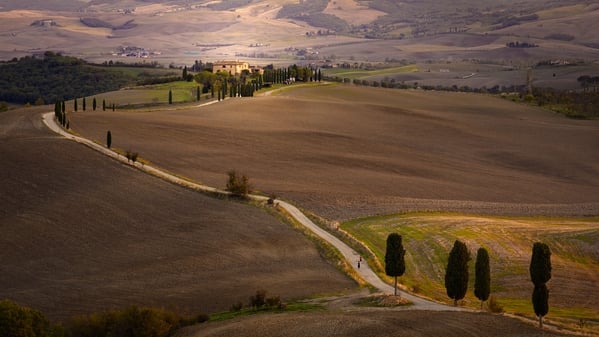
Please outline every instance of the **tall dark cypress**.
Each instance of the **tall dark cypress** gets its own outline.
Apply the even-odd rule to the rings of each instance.
[[[532,298],[533,308],[539,320],[539,325],[541,329],[543,326],[543,318],[549,311],[548,299],[549,293],[546,283],[551,279],[551,252],[547,244],[537,242],[533,244],[532,258],[529,269],[532,283],[533,281],[534,287]]]
[[[490,293],[490,268],[489,257],[488,253],[486,249],[482,247],[478,249],[476,258],[475,267],[475,280],[474,291],[475,295],[481,302],[481,310],[482,310],[484,302],[488,300]]]
[[[402,240],[402,236],[397,233],[390,233],[387,238],[385,260],[385,272],[388,276],[392,276],[395,278],[394,293],[397,296],[397,277],[402,276],[405,272],[405,260],[404,258],[406,250],[403,247]]]
[[[445,277],[445,284],[447,295],[454,300],[454,305],[458,306],[458,301],[464,298],[467,291],[469,275],[468,268],[468,263],[470,260],[470,253],[467,247],[463,242],[456,240],[452,249],[450,252]]]

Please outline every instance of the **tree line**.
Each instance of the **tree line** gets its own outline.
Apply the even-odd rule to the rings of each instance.
[[[549,293],[546,283],[551,279],[551,253],[549,248],[545,243],[535,242],[532,249],[532,255],[529,267],[530,278],[534,286],[532,297],[532,302],[535,314],[538,318],[540,327],[543,327],[543,318],[549,311],[548,299]],[[455,307],[464,298],[468,290],[469,274],[468,264],[471,259],[471,254],[466,244],[459,240],[455,240],[453,247],[449,253],[444,280],[447,296],[452,299]],[[406,251],[403,246],[402,236],[397,233],[392,233],[387,236],[385,258],[385,275],[395,277],[395,282],[394,292],[397,296],[397,278],[405,274],[406,268],[404,259]],[[481,247],[477,250],[475,266],[475,273],[474,294],[481,302],[481,311],[485,302],[489,299],[491,291],[491,279],[489,253],[485,248]]]
[[[61,100],[68,100],[77,97],[90,96],[98,93],[117,90],[127,85],[135,84],[137,78],[119,70],[90,64],[80,59],[59,54],[48,51],[41,57],[27,56],[7,62],[0,63],[0,101],[22,104],[30,103],[45,104]]]

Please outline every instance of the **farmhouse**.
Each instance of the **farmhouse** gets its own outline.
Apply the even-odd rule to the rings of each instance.
[[[218,61],[213,64],[213,73],[216,73],[220,71],[229,73],[229,75],[240,75],[245,69],[251,74],[263,74],[265,70],[261,67],[257,66],[251,66],[248,62],[236,61]]]
[[[249,71],[250,68],[249,63],[245,62],[237,61],[218,61],[213,63],[213,73],[216,73],[220,71],[228,72],[231,75],[240,75],[244,69]]]

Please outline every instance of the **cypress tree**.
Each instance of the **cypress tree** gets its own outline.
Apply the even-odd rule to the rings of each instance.
[[[115,109],[115,103],[113,103],[112,106],[112,110],[114,113]]]
[[[77,112],[78,110],[78,103],[76,97],[74,100],[74,111]]]
[[[97,106],[97,102],[95,96],[93,99],[92,105],[93,111],[95,111]]]
[[[537,242],[533,244],[533,249],[531,261],[529,269],[532,283],[536,286],[546,283],[551,279],[551,260],[550,262],[551,253],[549,248],[545,243]]]
[[[169,90],[168,97],[168,104],[172,104],[173,103],[172,90]]]
[[[539,324],[540,328],[543,328],[543,322],[542,318],[547,314],[549,309],[548,300],[549,292],[547,287],[545,283],[534,287],[532,298],[533,305],[535,313],[539,320]]]
[[[538,318],[540,328],[543,328],[543,317],[547,314],[549,309],[548,302],[549,291],[548,290],[546,284],[551,278],[551,252],[549,248],[545,243],[537,242],[533,244],[532,258],[529,268],[531,279],[534,285],[532,299],[534,311]]]
[[[469,274],[468,269],[468,263],[470,259],[470,253],[467,247],[463,242],[456,240],[452,249],[450,252],[445,277],[445,285],[448,297],[454,300],[454,306],[458,306],[458,301],[464,298],[467,291]]]
[[[475,295],[481,302],[481,310],[482,310],[484,302],[488,300],[490,293],[490,270],[489,257],[488,253],[486,249],[482,247],[478,249],[476,258],[475,267],[475,278],[474,291]]]
[[[58,118],[61,112],[59,110],[59,101],[56,101],[55,104],[55,117],[57,117]]]
[[[109,129],[107,132],[106,140],[107,148],[110,148],[111,146],[112,139],[111,135],[111,131]]]
[[[392,276],[395,278],[394,293],[397,296],[397,277],[403,275],[405,271],[405,262],[404,258],[405,254],[405,250],[402,244],[402,236],[397,233],[390,233],[387,238],[385,260],[385,272],[388,276]]]
[[[106,103],[104,98],[102,102],[102,108],[104,112],[106,109]]]
[[[65,102],[66,101],[62,100],[61,105],[61,112],[66,112]]]
[[[85,111],[86,109],[86,99],[87,98],[83,97],[82,102],[82,110]]]
[[[196,100],[199,101],[200,101],[200,86],[197,86],[196,95]]]

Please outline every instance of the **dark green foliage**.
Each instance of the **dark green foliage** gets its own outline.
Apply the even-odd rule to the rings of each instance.
[[[169,90],[168,97],[168,103],[170,104],[174,103],[173,102],[172,90]]]
[[[65,101],[63,100],[61,103],[61,112],[65,113],[66,111]]]
[[[531,280],[536,287],[547,282],[551,279],[551,259],[550,261],[551,253],[549,248],[545,243],[537,242],[533,244],[533,249],[531,261],[529,269],[531,278]]]
[[[46,102],[61,100],[69,100],[76,97],[89,96],[101,92],[117,90],[127,85],[134,84],[135,80],[134,75],[129,75],[119,70],[89,64],[82,60],[76,58],[64,56],[47,51],[42,58],[27,56],[12,62],[0,62],[0,101],[4,101],[23,104],[27,102],[34,102],[40,97]]]
[[[463,242],[456,240],[452,249],[450,252],[445,277],[445,285],[448,297],[454,300],[454,305],[456,305],[459,300],[463,299],[467,291],[469,275],[468,268],[468,263],[470,260],[470,253],[467,247]]]
[[[405,271],[405,262],[404,258],[405,254],[405,250],[402,243],[402,236],[397,233],[392,233],[387,236],[385,259],[385,273],[389,276],[395,277],[395,287],[394,292],[397,296],[397,277],[403,275]]]
[[[50,323],[48,319],[39,311],[26,307],[21,306],[9,300],[2,300],[0,303],[0,337],[59,337],[63,336],[63,332],[61,328]]]
[[[201,92],[200,90],[200,86],[197,86],[196,93],[196,100],[199,101],[200,101],[200,96]]]
[[[187,66],[184,66],[182,73],[182,80],[187,80],[188,74]]]
[[[95,111],[97,106],[97,102],[95,96],[93,99],[92,105],[93,111]]]
[[[535,286],[532,296],[532,300],[535,314],[539,319],[539,324],[542,329],[542,318],[547,314],[549,310],[548,299],[549,293],[548,289],[545,284],[540,284],[542,285]]]
[[[208,319],[206,315],[199,315],[195,318],[191,319],[186,319],[172,312],[159,309],[132,306],[122,310],[113,310],[101,313],[77,317],[70,323],[70,335],[75,337],[101,337],[108,336],[131,337],[165,337],[173,335],[176,330],[184,326],[204,322]]]
[[[487,250],[482,247],[478,249],[476,258],[475,267],[475,278],[474,291],[475,295],[481,302],[481,311],[484,301],[488,300],[490,293],[490,269],[489,256]]]
[[[86,111],[86,99],[84,96],[82,99],[82,110],[85,111]]]
[[[251,307],[255,308],[259,308],[263,307],[266,303],[266,291],[264,290],[257,290],[255,295],[251,296],[249,300],[249,303]]]
[[[128,150],[127,152],[126,150],[126,155],[125,155],[129,163],[129,161],[132,161],[134,163],[136,162],[138,157],[138,153],[136,152],[132,152]]]
[[[550,262],[551,253],[549,248],[546,244],[539,242],[535,242],[533,245],[533,251],[529,270],[530,272],[531,280],[534,285],[532,300],[535,313],[539,319],[539,325],[542,329],[543,324],[542,319],[549,312],[548,299],[549,293],[546,284],[551,278],[551,260]]]
[[[105,111],[106,109],[106,103],[104,98],[102,101],[102,110]]]
[[[109,129],[107,132],[106,140],[107,148],[110,148],[111,147],[112,139],[111,132]]]
[[[78,103],[76,97],[74,100],[74,111],[77,112],[78,110]]]
[[[249,182],[249,178],[245,175],[240,175],[235,171],[233,170],[228,172],[228,178],[226,186],[226,190],[230,192],[232,195],[240,197],[247,197],[248,194],[251,193],[252,188]]]
[[[275,296],[269,297],[266,296],[267,292],[264,290],[257,290],[255,295],[249,297],[249,307],[256,309],[260,309],[264,307],[273,308],[280,308],[283,304],[279,296]]]

